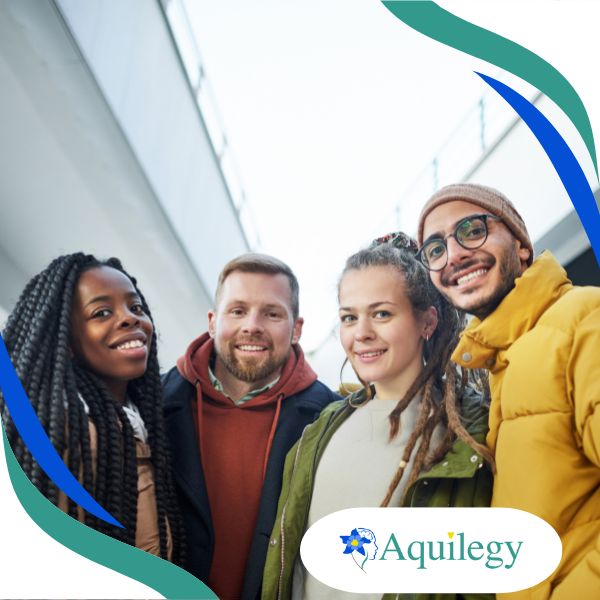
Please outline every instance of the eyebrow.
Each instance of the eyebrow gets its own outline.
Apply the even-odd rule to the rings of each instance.
[[[225,305],[226,309],[230,308],[234,306],[241,306],[245,307],[251,304],[246,301],[240,300],[232,300]],[[282,303],[281,304],[275,303],[269,303],[261,306],[261,308],[265,308],[267,309],[272,308],[285,309],[286,305]]]
[[[113,296],[107,295],[101,295],[99,296],[95,296],[84,305],[84,308],[92,304],[100,302],[110,302],[113,298]],[[130,299],[140,299],[139,295],[135,292],[128,292],[124,295]]]
[[[451,227],[452,232],[462,221],[487,213],[472,213],[474,214],[464,216],[457,220]],[[424,240],[422,246],[433,239],[444,239],[444,233],[439,231],[433,233]]]
[[[389,305],[397,306],[397,304],[391,301],[379,301],[369,304],[367,307],[368,310],[372,310],[379,307],[379,306],[388,304]],[[351,311],[353,307],[339,307],[339,311]]]

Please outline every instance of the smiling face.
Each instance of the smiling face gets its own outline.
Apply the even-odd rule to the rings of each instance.
[[[293,343],[297,343],[300,337],[303,322],[301,318],[294,319],[291,303],[291,290],[288,278],[282,274],[248,273],[234,270],[224,281],[219,295],[217,309],[208,313],[210,335],[214,340],[216,353],[215,374],[229,395],[243,394],[241,387],[245,390],[257,389],[269,383],[279,376],[288,358]]]
[[[482,319],[491,313],[514,286],[515,279],[519,277],[526,268],[530,252],[510,231],[501,221],[488,219],[488,238],[479,249],[466,249],[459,245],[453,237],[447,238],[448,264],[439,272],[430,271],[431,280],[441,293],[456,307]],[[480,206],[464,201],[452,201],[440,205],[429,213],[424,222],[423,237],[425,241],[433,237],[446,238],[455,228],[460,221],[470,216],[485,213]]]
[[[79,278],[74,293],[71,315],[71,348],[76,361],[99,377],[118,401],[125,401],[127,382],[142,376],[145,372],[153,333],[153,326],[149,317],[145,314],[139,297],[132,283],[128,277],[114,268],[103,266],[85,271]]]
[[[362,380],[375,385],[378,398],[399,400],[418,375],[423,366],[422,350],[425,337],[432,335],[437,323],[437,314],[432,306],[421,315],[416,315],[406,293],[404,277],[396,268],[389,266],[371,266],[366,268],[348,270],[342,278],[339,289],[340,338],[345,352],[355,371]]]

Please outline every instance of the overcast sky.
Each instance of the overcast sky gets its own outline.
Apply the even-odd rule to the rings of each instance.
[[[495,77],[504,78],[501,71],[420,35],[399,21],[378,0],[337,0],[294,2],[290,0],[222,0],[190,0],[186,3],[203,60],[259,231],[262,251],[278,256],[290,264],[299,277],[301,288],[301,311],[305,318],[304,350],[314,349],[329,332],[337,317],[335,287],[345,259],[375,236],[397,228],[393,208],[469,111],[488,88],[472,71],[476,67]],[[448,10],[509,37],[543,56],[568,76],[578,74],[577,63],[590,54],[597,18],[597,2],[472,2],[439,2]],[[495,117],[501,121],[514,116],[507,105]],[[577,36],[569,24],[577,22]]]

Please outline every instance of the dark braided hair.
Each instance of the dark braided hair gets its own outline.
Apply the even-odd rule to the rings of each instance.
[[[137,517],[137,465],[135,441],[132,427],[122,405],[110,393],[99,377],[74,360],[71,349],[71,316],[74,293],[80,276],[91,268],[108,267],[118,270],[130,280],[140,298],[144,313],[152,320],[146,300],[137,287],[136,280],[127,273],[117,258],[101,261],[90,255],[77,253],[58,257],[28,283],[8,319],[3,337],[15,369],[38,417],[58,453],[67,457],[67,466],[88,492],[125,527],[117,528],[83,510],[68,498],[68,513],[99,531],[135,546]],[[173,561],[183,564],[183,529],[170,472],[170,461],[162,415],[162,396],[155,334],[150,345],[146,371],[142,376],[127,383],[127,395],[139,410],[147,430],[154,474],[161,558],[167,558],[167,521],[174,543]],[[59,491],[55,483],[46,476],[25,446],[10,417],[3,397],[0,392],[0,413],[12,448],[25,473],[37,488],[54,504],[59,504]],[[92,456],[89,421],[93,422],[97,440],[95,461]]]
[[[460,414],[460,406],[467,376],[449,359],[457,344],[459,334],[465,326],[465,315],[456,309],[440,294],[432,283],[425,268],[415,257],[417,249],[416,242],[404,234],[400,233],[379,238],[369,248],[362,250],[348,258],[340,282],[348,271],[364,269],[370,267],[390,267],[397,270],[403,279],[405,292],[416,317],[422,315],[431,307],[436,308],[438,321],[435,331],[423,349],[424,367],[389,416],[391,441],[399,432],[400,416],[417,394],[421,392],[420,407],[415,427],[408,440],[398,468],[380,506],[388,506],[418,442],[414,462],[405,487],[405,494],[421,471],[433,465],[445,455],[458,437],[482,456],[493,466],[493,457],[487,448],[472,438],[463,425]],[[430,453],[430,445],[434,430],[438,424],[445,426],[445,435],[437,447]],[[371,385],[359,378],[366,391],[367,400],[372,398]]]

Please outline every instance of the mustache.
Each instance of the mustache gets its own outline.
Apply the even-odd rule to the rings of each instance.
[[[481,258],[476,258],[465,261],[447,271],[445,269],[440,279],[442,284],[446,286],[450,285],[454,277],[458,274],[475,266],[477,266],[488,269],[494,265],[495,261],[492,257],[485,257]]]
[[[229,343],[232,345],[247,345],[258,344],[266,346],[271,349],[272,343],[271,339],[267,336],[261,335],[253,335],[236,338]]]

